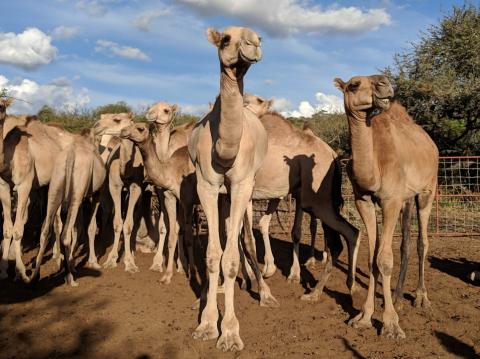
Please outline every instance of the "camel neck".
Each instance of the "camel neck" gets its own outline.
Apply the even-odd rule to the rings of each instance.
[[[155,136],[155,144],[156,152],[160,161],[166,161],[168,158],[170,135],[170,123],[166,124],[159,124],[155,123],[155,125],[157,132]]]
[[[169,190],[173,189],[171,181],[167,177],[166,175],[169,174],[173,175],[173,170],[168,162],[162,162],[158,157],[156,151],[155,144],[152,137],[150,137],[145,141],[137,144],[140,151],[147,174],[150,179],[155,185],[163,188]]]
[[[5,166],[4,159],[4,138],[3,140],[4,126],[5,119],[6,117],[5,112],[1,113],[0,114],[0,172],[2,172],[3,171]]]
[[[362,188],[368,190],[375,191],[378,184],[378,168],[376,164],[376,159],[374,154],[373,137],[373,132],[369,116],[365,111],[347,111],[352,149],[352,165],[354,181]]]
[[[222,69],[220,81],[220,121],[218,131],[218,139],[215,146],[216,151],[219,158],[224,161],[233,161],[238,153],[241,137],[242,137],[244,116],[243,109],[243,77],[236,78],[232,69]]]

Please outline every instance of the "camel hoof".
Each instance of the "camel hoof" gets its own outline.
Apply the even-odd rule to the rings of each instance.
[[[319,301],[321,294],[318,290],[315,290],[308,294],[303,294],[300,299],[304,301],[315,302]]]
[[[290,274],[287,279],[287,282],[291,284],[299,284],[300,282],[300,274],[296,273],[290,273]]]
[[[351,326],[356,329],[365,329],[372,328],[372,324],[371,319],[367,319],[365,316],[363,312],[362,312],[357,315],[357,316],[353,318],[348,321],[348,325]]]
[[[198,310],[200,307],[200,302],[201,304],[200,298],[197,298],[195,302],[192,304],[191,309],[194,310]]]
[[[223,352],[232,351],[241,351],[244,347],[243,341],[241,339],[238,333],[234,331],[226,330],[217,341],[217,348],[223,351]]]
[[[133,274],[136,273],[140,272],[139,268],[135,265],[136,264],[132,262],[129,262],[125,263],[125,271]]]
[[[153,263],[151,267],[150,266],[149,270],[157,272],[163,272],[163,264],[159,263]]]
[[[268,278],[272,277],[275,273],[277,268],[275,265],[276,264],[265,264],[264,269],[263,267],[262,275],[264,278]]]
[[[184,266],[178,266],[177,269],[177,273],[182,274],[186,274],[186,272],[184,268],[182,267]]]
[[[280,307],[280,304],[273,295],[270,294],[266,295],[261,294],[260,305],[261,307],[272,308],[276,308]]]
[[[316,267],[316,261],[315,256],[314,258],[313,256],[309,258],[305,263],[305,267],[306,267],[311,270],[315,269]]]
[[[419,308],[428,309],[431,307],[431,303],[427,297],[426,294],[422,294],[418,295],[417,293],[417,296],[414,302],[414,307],[418,309]]]
[[[117,261],[118,257],[111,257],[113,258],[108,258],[106,262],[103,265],[103,267],[108,269],[112,269],[117,267]]]
[[[244,278],[241,279],[240,289],[243,290],[247,290],[247,280]]]
[[[167,272],[161,279],[160,281],[162,284],[166,284],[167,285],[171,283],[172,275],[172,273],[171,272]]]
[[[387,324],[385,322],[383,328],[382,326],[381,334],[386,336],[387,338],[392,339],[405,339],[406,337],[405,333],[404,332],[400,327],[398,323],[391,323]]]
[[[100,270],[101,268],[101,267],[98,263],[97,261],[88,261],[85,266],[86,268],[91,269]]]
[[[78,287],[79,284],[74,279],[73,275],[70,272],[65,278],[65,282],[66,284],[71,286],[72,287]]]
[[[212,323],[208,322],[206,323],[201,323],[193,333],[192,335],[194,339],[199,339],[204,341],[218,338],[218,331],[216,323]]]

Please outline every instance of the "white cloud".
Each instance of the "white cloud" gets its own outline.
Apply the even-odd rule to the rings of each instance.
[[[115,55],[131,59],[135,59],[145,61],[150,61],[149,56],[142,52],[140,49],[132,47],[126,46],[121,46],[115,42],[104,40],[98,40],[97,43],[98,46],[95,47],[95,51],[110,54],[110,53]]]
[[[103,1],[99,0],[78,0],[76,4],[76,8],[79,10],[83,11],[92,16],[101,16],[105,15],[108,9],[107,8],[103,3]]]
[[[34,81],[28,79],[24,79],[18,82],[12,83],[5,77],[0,74],[0,88],[6,88],[9,95],[20,100],[15,100],[11,108],[9,108],[9,113],[15,114],[22,113],[35,114],[42,106],[47,105],[58,109],[71,110],[84,107],[90,103],[90,98],[87,89],[83,88],[80,91],[76,92],[67,78],[61,77],[55,79],[47,84],[39,84]]]
[[[77,35],[80,31],[81,30],[77,27],[71,27],[65,26],[61,25],[63,26],[59,26],[52,30],[51,35],[53,39],[58,40],[62,40],[71,38]]]
[[[284,98],[275,98],[273,99],[274,101],[272,106],[272,110],[279,112],[285,111],[289,109],[291,107],[291,103],[288,99]]]
[[[51,43],[51,37],[47,35],[37,28],[27,28],[24,32],[17,34],[11,32],[7,33],[0,33],[0,63],[12,65],[28,70],[32,70],[42,65],[51,63],[56,57],[58,51]]]
[[[307,101],[301,101],[299,105],[298,109],[289,111],[285,109],[281,112],[283,116],[290,117],[296,117],[294,118],[304,117],[308,118],[319,112],[332,113],[344,113],[344,106],[343,99],[337,96],[333,95],[327,95],[318,91],[315,95],[317,103],[312,105]]]
[[[134,24],[138,29],[145,32],[149,32],[151,29],[153,20],[157,19],[157,18],[166,16],[171,14],[171,13],[170,9],[165,9],[161,10],[150,10],[143,13],[136,17]]]
[[[195,115],[200,116],[202,116],[206,114],[210,111],[209,106],[208,104],[197,105],[181,104],[180,105],[180,110],[182,113]]]
[[[229,16],[249,25],[255,26],[274,36],[285,36],[297,33],[356,33],[376,29],[380,26],[391,24],[390,15],[383,9],[371,9],[365,12],[356,7],[331,7],[325,10],[319,6],[311,6],[309,1],[295,0],[244,0],[240,1],[232,0],[176,0],[205,16]]]

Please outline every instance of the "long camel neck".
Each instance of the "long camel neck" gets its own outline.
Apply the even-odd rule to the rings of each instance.
[[[170,136],[170,124],[156,124],[155,125],[157,132],[155,136],[155,144],[156,152],[160,161],[165,161],[168,159]]]
[[[4,106],[0,107],[0,171],[1,173],[4,169],[5,165],[4,160],[4,142],[3,137],[4,129],[4,125],[6,117],[6,111],[4,107],[2,107]]]
[[[173,189],[173,182],[165,175],[168,174],[174,175],[173,167],[168,162],[163,162],[158,158],[155,147],[155,144],[152,137],[150,137],[145,141],[137,144],[143,159],[144,166],[150,180],[157,186],[161,187],[165,189]]]
[[[350,133],[352,152],[352,162],[353,176],[358,185],[363,189],[375,191],[379,183],[379,177],[378,168],[374,152],[373,139],[373,130],[367,113],[363,111],[347,111]]]
[[[218,139],[215,146],[216,151],[219,158],[224,161],[230,161],[234,160],[238,152],[243,131],[244,112],[243,111],[243,77],[238,78],[227,74],[227,71],[231,72],[231,69],[222,69],[220,81],[220,101],[221,105],[220,114],[220,121],[218,131]]]

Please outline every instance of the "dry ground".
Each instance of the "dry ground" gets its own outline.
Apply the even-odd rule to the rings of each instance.
[[[357,278],[361,291],[352,304],[345,283],[345,255],[341,257],[342,262],[334,271],[323,296],[318,303],[306,303],[298,299],[312,281],[312,275],[318,279],[321,267],[313,271],[302,269],[303,285],[291,285],[286,282],[286,275],[291,262],[291,245],[287,240],[273,239],[274,251],[280,270],[267,281],[282,307],[275,309],[261,308],[256,299],[256,289],[250,293],[236,288],[236,310],[245,347],[241,353],[220,353],[215,347],[215,341],[200,342],[192,339],[191,334],[198,321],[199,311],[190,309],[196,297],[184,275],[176,274],[170,286],[160,284],[161,274],[148,271],[154,254],[137,253],[136,257],[141,273],[131,274],[123,272],[123,262],[114,270],[91,271],[79,268],[79,287],[71,288],[63,285],[62,276],[55,273],[55,264],[50,260],[45,266],[40,283],[33,289],[11,280],[0,282],[0,358],[68,358],[73,357],[104,358],[273,358],[375,358],[480,357],[480,288],[467,282],[467,274],[480,264],[480,238],[444,238],[432,240],[426,272],[427,285],[433,306],[427,311],[414,309],[411,304],[416,283],[416,251],[412,249],[403,308],[399,313],[401,325],[408,337],[404,341],[391,341],[379,335],[381,298],[377,295],[374,329],[358,331],[346,325],[347,320],[357,312],[366,293],[366,240],[362,244]],[[220,295],[220,310],[223,310],[223,295]],[[302,246],[302,254],[307,254],[307,246]],[[399,244],[397,239],[395,245],[397,254]]]

